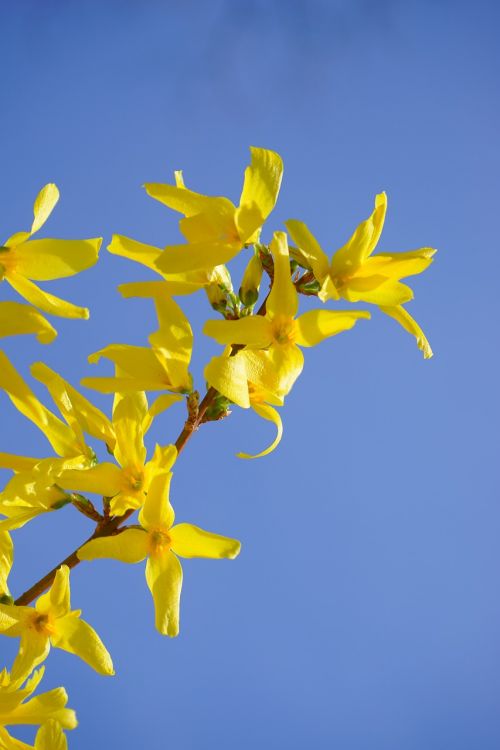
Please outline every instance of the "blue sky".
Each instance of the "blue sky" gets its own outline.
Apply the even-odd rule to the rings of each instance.
[[[284,408],[285,435],[278,451],[257,463],[238,461],[235,451],[259,449],[269,437],[269,426],[236,409],[229,420],[202,428],[179,461],[171,490],[178,518],[242,539],[243,551],[238,561],[186,561],[180,637],[174,641],[157,635],[141,567],[108,562],[82,565],[72,575],[73,599],[110,647],[118,673],[114,680],[101,678],[69,656],[56,651],[47,663],[46,687],[65,683],[81,724],[69,737],[72,749],[174,745],[179,750],[218,748],[385,750],[497,749],[500,744],[500,646],[498,444],[498,242],[494,228],[499,196],[498,6],[495,2],[261,0],[204,2],[21,2],[1,4],[2,43],[0,140],[2,235],[28,227],[34,195],[45,182],[56,181],[63,197],[43,232],[48,236],[85,237],[118,232],[159,246],[178,241],[176,217],[143,193],[145,181],[167,181],[178,167],[195,190],[238,198],[249,144],[277,149],[286,163],[283,190],[264,239],[290,217],[306,220],[325,247],[334,251],[371,210],[376,191],[387,190],[390,209],[380,248],[392,252],[431,245],[440,249],[434,266],[412,282],[416,297],[410,308],[430,338],[436,357],[424,362],[412,339],[383,315],[306,353],[306,368]],[[110,342],[143,343],[155,320],[147,301],[123,301],[114,290],[119,282],[149,278],[148,273],[103,251],[100,265],[77,278],[53,283],[50,290],[92,307],[91,321],[55,321],[60,338],[48,348],[22,338],[2,344],[25,376],[30,362],[41,358],[73,382],[97,369],[86,362],[87,354]],[[66,555],[92,530],[87,520],[67,508],[17,531],[12,587],[16,595]],[[2,399],[1,449],[36,455],[47,449],[44,439]],[[209,312],[201,295],[182,301],[198,335],[194,369],[200,389],[203,362],[217,350],[199,331]],[[152,437],[165,443],[176,438],[184,415],[180,407],[160,419]],[[1,642],[7,661],[13,644]]]

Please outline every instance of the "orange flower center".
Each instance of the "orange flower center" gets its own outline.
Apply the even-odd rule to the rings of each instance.
[[[167,530],[162,528],[158,528],[149,530],[148,539],[150,554],[155,557],[161,556],[170,550],[172,545],[172,540]]]
[[[31,616],[28,626],[29,628],[34,630],[38,633],[46,635],[52,635],[55,631],[53,620],[49,614],[43,614],[36,612]]]
[[[281,346],[289,346],[295,344],[297,333],[297,325],[295,320],[291,317],[278,315],[272,320],[272,335],[275,343]]]

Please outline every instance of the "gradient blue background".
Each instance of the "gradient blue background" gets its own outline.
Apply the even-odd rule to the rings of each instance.
[[[307,221],[327,248],[336,249],[371,210],[375,192],[386,189],[390,207],[381,249],[398,251],[430,244],[440,249],[435,265],[412,283],[417,297],[410,308],[428,335],[437,356],[425,362],[410,336],[383,315],[307,353],[306,368],[284,409],[285,434],[279,450],[259,463],[238,461],[235,451],[259,449],[270,436],[269,426],[237,408],[227,421],[202,428],[179,461],[171,493],[179,518],[242,539],[243,551],[237,562],[186,561],[181,636],[174,641],[157,635],[142,567],[109,563],[82,565],[73,573],[73,600],[110,646],[118,673],[114,679],[103,679],[67,654],[53,652],[47,666],[46,687],[65,683],[81,724],[69,737],[72,749],[141,747],[352,750],[496,750],[500,745],[500,640],[498,448],[498,237],[495,229],[499,202],[498,3],[492,2],[318,0],[223,2],[20,2],[1,3],[0,223],[3,236],[29,226],[34,195],[45,182],[56,181],[63,196],[43,235],[77,237],[118,232],[158,245],[177,241],[176,217],[141,191],[144,181],[169,181],[174,168],[183,168],[188,184],[201,191],[238,198],[249,144],[276,148],[286,161],[283,191],[264,238],[290,216]],[[103,252],[99,266],[74,279],[51,284],[50,290],[92,307],[91,322],[54,321],[60,333],[55,344],[45,348],[23,338],[3,345],[25,375],[30,361],[42,358],[73,381],[98,371],[85,363],[87,354],[111,341],[143,343],[155,320],[148,301],[123,301],[114,290],[118,282],[152,277],[145,270]],[[89,522],[68,507],[17,532],[12,588],[16,595],[70,551],[92,530]],[[2,398],[1,449],[37,455],[48,450],[43,437]],[[174,440],[185,414],[180,406],[160,419],[151,439]],[[203,361],[218,349],[199,334],[194,368],[200,388]],[[200,295],[183,301],[198,331],[208,308]],[[3,642],[3,664],[15,644]]]

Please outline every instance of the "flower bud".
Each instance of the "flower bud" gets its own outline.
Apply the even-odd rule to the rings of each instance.
[[[255,254],[250,258],[244,273],[239,291],[239,297],[243,304],[247,307],[254,305],[258,298],[260,285],[263,271],[262,263],[259,255]]]

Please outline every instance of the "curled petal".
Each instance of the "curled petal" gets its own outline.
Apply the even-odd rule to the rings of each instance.
[[[381,311],[393,318],[408,332],[416,338],[418,347],[423,353],[423,357],[427,359],[433,357],[433,351],[424,333],[420,327],[410,314],[401,306],[393,307],[380,306]]]
[[[61,317],[76,319],[89,319],[89,309],[77,306],[42,290],[31,281],[18,273],[10,272],[6,275],[6,279],[10,284],[22,297],[35,306],[47,313]]]
[[[336,311],[319,309],[306,312],[297,318],[298,335],[296,340],[298,345],[308,347],[317,345],[324,340],[341,332],[348,330],[354,326],[359,319],[368,319],[371,317],[369,312],[361,311]]]
[[[34,214],[34,218],[31,229],[31,234],[35,233],[41,228],[52,212],[59,199],[59,191],[56,185],[52,183],[49,183],[42,188],[35,199],[33,210]]]
[[[253,455],[241,452],[237,454],[238,457],[244,459],[252,459],[262,457],[272,452],[277,446],[281,440],[283,432],[282,420],[276,409],[269,405],[264,403],[252,403],[252,407],[255,412],[264,419],[270,421],[276,426],[277,432],[275,439],[267,448],[257,454]]]

